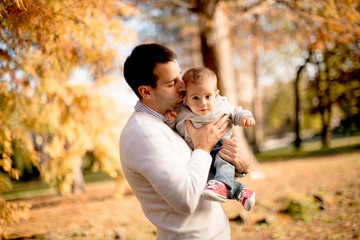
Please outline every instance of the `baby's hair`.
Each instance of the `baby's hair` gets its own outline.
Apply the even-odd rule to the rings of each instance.
[[[197,67],[189,69],[185,72],[182,78],[186,85],[190,84],[188,83],[195,84],[199,84],[203,82],[204,80],[208,80],[210,79],[214,82],[214,86],[216,90],[217,88],[217,79],[216,75],[211,69],[204,67]]]

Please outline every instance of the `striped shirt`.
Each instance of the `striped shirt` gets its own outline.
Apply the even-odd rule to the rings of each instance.
[[[140,112],[144,112],[149,114],[165,122],[166,120],[165,116],[155,111],[139,101],[137,101],[136,105],[134,107],[135,111]]]

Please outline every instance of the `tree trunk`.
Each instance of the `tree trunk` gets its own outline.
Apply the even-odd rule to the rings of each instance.
[[[256,120],[256,124],[254,128],[255,132],[252,147],[254,152],[260,152],[259,143],[263,142],[264,135],[263,130],[263,123],[262,118],[263,120],[262,107],[262,96],[260,87],[258,81],[258,58],[259,54],[258,51],[259,43],[258,16],[257,14],[253,17],[255,17],[255,21],[253,25],[253,39],[252,44],[253,62],[252,67],[254,86],[254,90],[253,109],[253,113]]]
[[[322,110],[322,121],[323,127],[321,137],[322,135],[322,147],[324,148],[328,148],[331,136],[330,125],[329,121],[330,115],[330,110],[327,109],[326,111],[325,108],[323,112]]]
[[[77,194],[82,193],[84,190],[84,185],[85,185],[83,173],[83,168],[82,161],[81,157],[76,157],[76,159],[74,159],[73,176],[73,182],[72,189],[72,193]]]
[[[321,135],[322,139],[322,147],[324,148],[328,148],[331,138],[331,121],[332,113],[331,108],[332,108],[330,100],[330,93],[329,84],[326,88],[325,93],[326,91],[325,101],[323,101],[323,105],[321,113],[322,115],[322,123],[323,127]]]
[[[331,136],[331,128],[330,124],[331,118],[331,105],[329,102],[329,97],[324,94],[318,94],[319,104],[319,111],[321,116],[322,126],[321,138],[322,146],[323,148],[327,148],[329,145],[330,140]]]
[[[325,73],[325,77],[324,82],[325,80],[326,84],[324,84],[325,89],[323,91],[324,93],[322,97],[323,97],[323,114],[322,118],[323,120],[322,141],[322,147],[324,148],[328,148],[331,137],[331,128],[330,124],[331,120],[331,112],[332,114],[331,107],[331,103],[332,105],[330,86],[331,88],[331,83],[329,71],[330,64],[329,63],[329,57],[331,54],[329,51],[325,50],[324,58],[324,62],[326,65]]]
[[[298,149],[299,149],[301,145],[300,128],[300,122],[299,118],[300,108],[300,90],[299,92],[300,77],[302,70],[305,66],[306,62],[304,65],[300,66],[297,72],[296,78],[294,83],[295,101],[295,132],[296,136],[295,143],[295,148]]]
[[[223,11],[222,7],[224,3],[213,0],[198,0],[198,9],[201,46],[204,65],[214,71],[218,78],[218,87],[220,91],[220,94],[226,96],[231,104],[238,105],[238,100],[233,67],[232,60],[231,42],[229,36],[228,20]],[[252,158],[252,160],[256,161],[255,157],[247,143],[242,128],[236,127],[232,129],[235,136],[247,146],[248,146],[248,153]]]
[[[308,56],[305,60],[304,64],[300,66],[297,72],[296,77],[294,84],[295,104],[295,130],[296,138],[294,144],[296,149],[299,149],[301,146],[302,138],[301,140],[300,133],[300,111],[301,111],[300,107],[301,103],[300,94],[300,85],[301,75],[306,66],[306,64],[310,61],[312,53],[312,49],[310,49],[308,55]]]

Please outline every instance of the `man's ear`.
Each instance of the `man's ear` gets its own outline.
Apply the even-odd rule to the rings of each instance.
[[[138,91],[142,97],[142,98],[147,100],[151,99],[152,95],[151,94],[151,90],[149,86],[145,86],[143,85],[138,87]]]

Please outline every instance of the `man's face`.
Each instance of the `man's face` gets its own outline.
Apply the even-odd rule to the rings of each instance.
[[[185,100],[187,104],[194,113],[198,115],[205,116],[209,114],[213,109],[215,104],[216,98],[218,96],[218,92],[216,88],[215,89],[214,81],[209,79],[202,81],[198,83],[188,83]]]
[[[171,61],[164,63],[158,63],[155,67],[153,71],[158,77],[157,82],[157,88],[153,89],[154,97],[153,102],[155,110],[163,115],[168,110],[181,106],[184,94],[185,89],[185,85],[183,81],[180,76],[181,71],[179,66],[176,60],[173,61]]]

